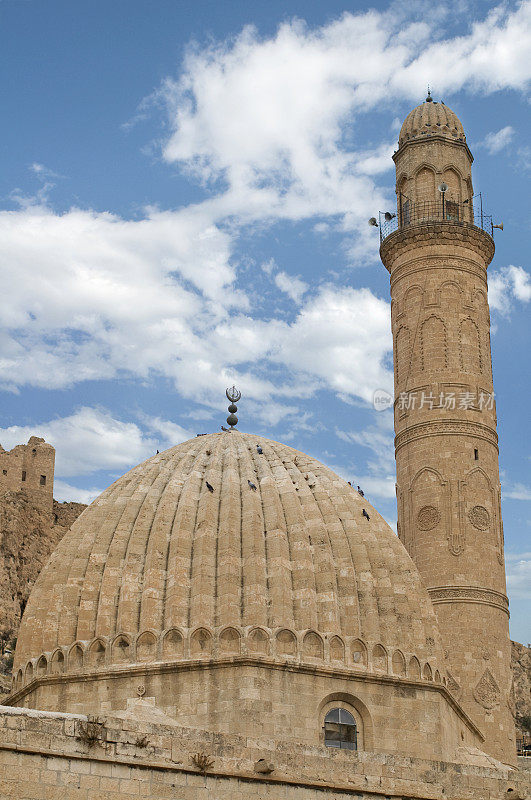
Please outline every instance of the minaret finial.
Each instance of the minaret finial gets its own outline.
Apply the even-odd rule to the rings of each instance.
[[[428,83],[428,88],[427,93],[426,102],[433,102],[433,100],[431,96],[431,93],[430,88]]]
[[[226,389],[226,396],[230,403],[229,408],[228,406],[229,415],[226,420],[231,430],[237,425],[238,419],[235,413],[237,409],[235,402],[240,400],[241,396],[241,392],[233,385],[232,387]]]

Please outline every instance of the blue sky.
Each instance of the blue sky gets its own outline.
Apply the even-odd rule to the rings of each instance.
[[[45,436],[57,449],[56,497],[87,502],[132,465],[196,433],[217,430],[226,417],[225,387],[235,382],[241,388],[240,428],[286,442],[321,459],[347,479],[360,484],[393,526],[396,522],[392,417],[372,410],[373,391],[393,388],[388,275],[379,261],[377,235],[366,218],[393,205],[394,167],[391,157],[402,120],[425,97],[426,84],[461,117],[474,158],[474,186],[505,231],[496,235],[496,256],[489,270],[493,357],[501,449],[501,467],[512,637],[531,640],[527,609],[531,595],[531,452],[522,431],[529,417],[528,318],[531,289],[528,264],[530,147],[528,137],[531,28],[531,3],[450,2],[381,4],[304,2],[72,1],[0,0],[0,24],[2,75],[0,258],[3,291],[0,300],[0,441],[7,449],[35,434]]]

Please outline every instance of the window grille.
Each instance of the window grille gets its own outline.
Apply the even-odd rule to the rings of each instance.
[[[324,726],[325,744],[326,746],[340,749],[357,750],[357,729],[355,720],[352,714],[346,710],[341,708],[334,708],[327,713],[325,717]]]

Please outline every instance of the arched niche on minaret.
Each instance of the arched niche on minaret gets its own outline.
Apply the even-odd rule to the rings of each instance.
[[[447,368],[448,364],[448,346],[447,327],[443,319],[438,314],[432,314],[424,319],[420,328],[420,365],[423,372],[438,372]]]
[[[460,321],[459,328],[459,347],[460,365],[461,371],[480,375],[483,371],[483,364],[481,342],[479,328],[478,324],[469,316]]]
[[[415,174],[415,198],[416,202],[433,202],[435,198],[436,177],[434,168],[426,164],[422,164],[417,170]]]
[[[449,500],[448,493],[448,484],[439,471],[431,467],[427,466],[420,469],[413,478],[410,484],[409,495],[409,527],[410,531],[416,530],[415,537],[418,543],[422,537],[442,536],[444,531],[447,527]]]
[[[443,182],[447,185],[448,188],[445,193],[446,201],[455,202],[461,204],[463,198],[464,190],[466,185],[456,167],[452,165],[445,168],[442,175]]]
[[[480,467],[475,467],[467,473],[462,485],[462,490],[464,502],[463,508],[464,518],[464,529],[468,531],[469,536],[472,542],[476,542],[478,546],[488,544],[496,549],[498,559],[503,558],[498,509],[497,493],[487,473]]]

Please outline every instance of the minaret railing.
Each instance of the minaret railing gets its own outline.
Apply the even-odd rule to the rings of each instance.
[[[481,195],[477,195],[479,201],[474,204],[474,198],[461,202],[453,201],[442,194],[440,200],[430,201],[413,201],[404,195],[399,195],[398,213],[394,215],[379,213],[380,242],[396,231],[435,222],[443,222],[465,226],[472,226],[480,229],[493,238],[493,227],[492,216],[484,213]]]

